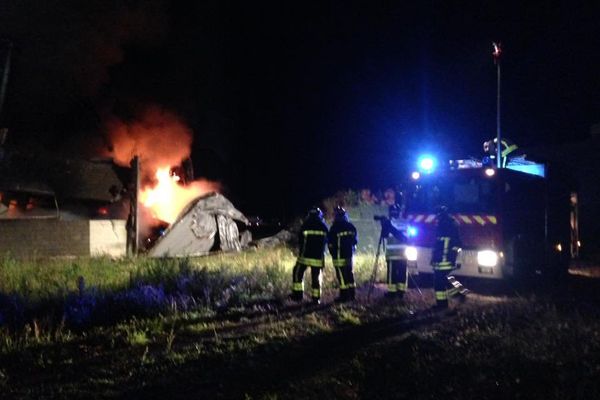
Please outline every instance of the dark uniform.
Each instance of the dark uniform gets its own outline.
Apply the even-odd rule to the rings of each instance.
[[[385,253],[387,268],[387,290],[386,297],[395,297],[402,298],[407,289],[408,285],[407,258],[405,254],[408,240],[405,231],[406,228],[405,223],[401,218],[401,210],[399,205],[396,204],[389,207],[389,219],[384,222],[382,235],[385,239]]]
[[[304,288],[303,281],[304,273],[309,266],[311,268],[312,286],[311,296],[313,303],[320,304],[321,286],[321,271],[324,266],[324,257],[327,240],[328,229],[323,219],[323,214],[319,208],[313,208],[310,211],[306,220],[301,227],[299,235],[299,255],[295,266],[293,269],[293,282],[292,293],[290,298],[295,301],[302,301]]]
[[[355,284],[353,272],[353,257],[357,242],[357,231],[355,227],[349,220],[346,212],[343,208],[338,206],[335,210],[334,221],[330,229],[328,236],[328,244],[329,250],[339,283],[340,291],[340,295],[335,301],[342,302],[351,301],[355,299]]]
[[[461,244],[456,223],[454,219],[449,215],[446,208],[442,207],[436,218],[437,224],[431,262],[434,274],[434,288],[436,300],[436,305],[441,308],[447,308],[449,297],[459,294],[464,295],[467,290],[453,277],[447,275],[455,268],[457,256],[460,250]]]

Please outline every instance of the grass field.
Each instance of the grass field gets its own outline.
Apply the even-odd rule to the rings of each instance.
[[[367,301],[368,283],[373,264],[373,255],[359,254],[355,269],[359,286],[357,302],[341,305],[331,303],[336,293],[332,267],[326,267],[324,304],[317,307],[287,302],[294,257],[289,249],[281,248],[190,259],[126,260],[91,259],[18,261],[4,257],[0,270],[0,398],[31,399],[55,398],[296,399],[475,399],[592,399],[600,394],[600,323],[595,283],[556,285],[549,291],[495,295],[474,292],[465,304],[454,304],[448,313],[432,312],[433,296],[430,287],[412,288],[404,302],[383,300],[379,284]]]

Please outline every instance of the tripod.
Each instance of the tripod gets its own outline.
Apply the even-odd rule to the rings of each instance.
[[[384,239],[383,228],[382,230],[379,239],[377,248],[376,255],[373,267],[372,275],[371,276],[369,288],[367,296],[367,301],[369,301],[374,285],[376,278],[379,261],[379,258],[382,245]]]
[[[373,290],[377,274],[378,267],[379,263],[379,258],[383,241],[385,237],[383,228],[379,239],[374,263],[368,292],[367,297],[367,301],[369,301]],[[412,281],[422,298],[423,294],[421,290],[416,281],[412,275],[408,270],[408,265],[407,268],[407,275]]]

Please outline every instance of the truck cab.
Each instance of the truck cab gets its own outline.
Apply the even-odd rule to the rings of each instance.
[[[462,245],[457,261],[458,269],[452,274],[487,279],[506,279],[566,272],[574,250],[571,220],[573,216],[572,195],[569,185],[544,164],[522,160],[518,163],[509,163],[507,168],[494,168],[476,160],[453,160],[443,168],[423,174],[413,174],[413,179],[406,192],[406,218],[416,233],[413,240],[418,252],[416,266],[417,272],[431,273],[431,247],[435,238],[436,208],[442,205],[446,206],[457,224]]]

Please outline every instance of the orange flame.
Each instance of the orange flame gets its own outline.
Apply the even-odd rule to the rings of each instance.
[[[107,121],[107,128],[110,133],[110,138],[113,148],[112,156],[117,164],[125,166],[129,165],[134,156],[139,156],[142,170],[142,179],[152,179],[159,168],[176,166],[191,155],[192,132],[177,115],[153,105],[145,109],[136,120],[126,122],[115,118]]]
[[[135,121],[126,122],[116,119],[110,120],[107,124],[113,148],[112,155],[116,163],[127,166],[135,155],[140,157],[142,187],[139,194],[140,203],[147,209],[153,218],[170,224],[174,222],[181,211],[188,203],[199,196],[211,192],[220,191],[220,183],[204,180],[196,180],[184,186],[179,176],[171,173],[171,168],[177,166],[191,155],[192,131],[174,114],[155,106],[147,108]],[[149,225],[156,225],[158,221],[145,221]]]
[[[159,220],[172,224],[185,206],[194,199],[204,194],[219,190],[219,186],[217,183],[204,180],[193,181],[189,186],[182,186],[178,176],[170,173],[170,167],[164,167],[158,169],[155,176],[158,182],[154,185],[146,186],[140,193],[140,201],[144,206],[150,210],[153,217]]]

